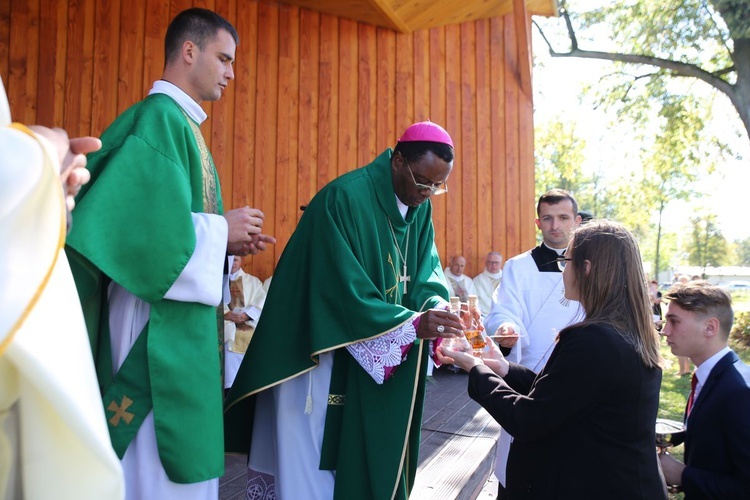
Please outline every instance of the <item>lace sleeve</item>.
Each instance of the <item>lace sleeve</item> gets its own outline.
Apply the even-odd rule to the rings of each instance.
[[[416,323],[419,319],[419,314],[399,328],[377,338],[352,344],[346,347],[349,352],[368,374],[380,385],[388,379],[395,369],[404,360],[416,337]]]

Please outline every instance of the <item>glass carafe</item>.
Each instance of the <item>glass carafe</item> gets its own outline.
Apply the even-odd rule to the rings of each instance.
[[[467,310],[462,312],[462,318],[465,325],[465,335],[470,344],[475,355],[480,355],[487,345],[484,333],[484,327],[481,318],[481,312],[479,308],[478,299],[477,295],[469,295],[468,299]]]
[[[460,352],[472,352],[472,346],[463,334],[458,334],[456,337],[443,339],[443,344],[446,348]],[[450,307],[449,311],[462,319],[462,323],[464,323],[462,316],[461,305],[459,297],[450,297]]]

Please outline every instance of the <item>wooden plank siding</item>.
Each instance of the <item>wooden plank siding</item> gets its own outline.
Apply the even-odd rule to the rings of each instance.
[[[225,208],[254,205],[266,212],[266,230],[280,240],[271,251],[246,260],[245,269],[262,279],[270,275],[301,214],[299,208],[334,177],[365,164],[389,146],[410,122],[430,119],[444,126],[455,139],[456,157],[447,195],[433,198],[437,246],[443,261],[460,252],[467,257],[467,275],[481,273],[485,253],[493,248],[510,257],[534,245],[533,109],[529,92],[529,51],[528,28],[513,14],[405,34],[300,7],[245,0],[0,0],[0,74],[5,84],[15,120],[66,128],[71,135],[99,135],[122,111],[143,97],[164,68],[163,37],[170,19],[185,7],[200,6],[214,9],[236,25],[240,38],[233,80],[221,101],[203,104],[210,117],[202,127],[221,178]]]

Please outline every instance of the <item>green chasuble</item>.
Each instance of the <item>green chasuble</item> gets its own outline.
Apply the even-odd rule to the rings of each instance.
[[[320,469],[336,470],[335,499],[406,499],[412,487],[417,465],[428,343],[416,340],[407,357],[388,380],[379,386],[343,346],[381,336],[411,320],[415,311],[423,311],[448,298],[435,245],[430,202],[409,209],[405,221],[399,212],[392,184],[390,161],[392,150],[387,150],[369,165],[339,177],[321,190],[308,205],[278,264],[257,328],[225,405],[226,451],[248,453],[252,432],[255,394],[315,368],[320,353],[335,350]],[[407,259],[409,281],[406,295],[398,278],[403,269],[389,224],[389,217],[398,243]]]
[[[141,386],[150,382],[157,442],[161,461],[170,479],[178,483],[194,483],[221,476],[224,469],[221,384],[217,337],[216,307],[194,303],[165,300],[164,296],[180,274],[196,247],[196,237],[190,212],[222,213],[217,174],[196,123],[188,118],[174,100],[163,94],[154,94],[125,111],[102,135],[103,149],[89,156],[88,165],[92,178],[78,196],[73,227],[67,241],[69,257],[86,318],[102,391],[106,392],[113,378],[107,311],[107,286],[112,280],[150,305],[150,319],[140,336],[147,335],[142,357],[133,360],[144,376],[139,378]],[[137,408],[149,404],[137,400],[144,388],[139,387],[134,396],[125,391],[125,398],[104,402],[111,433],[119,431],[113,427],[128,425],[128,414],[135,414],[134,422],[145,417]]]

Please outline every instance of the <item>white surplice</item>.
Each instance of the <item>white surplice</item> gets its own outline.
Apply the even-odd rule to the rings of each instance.
[[[473,278],[473,281],[479,301],[479,305],[483,318],[490,312],[492,304],[492,297],[502,278],[502,271],[495,273],[491,273],[485,269],[483,272]]]
[[[255,327],[262,311],[267,292],[263,283],[257,277],[247,274],[241,268],[230,277],[230,281],[241,280],[244,298],[242,310],[250,318],[245,323],[249,326]],[[224,388],[231,388],[245,354],[230,350],[230,344],[235,341],[236,327],[234,322],[224,320]],[[229,312],[228,301],[225,301],[224,313]]]
[[[464,303],[468,300],[466,297],[461,297],[459,291],[459,287],[462,287],[465,292],[466,296],[471,295],[476,295],[477,293],[472,278],[464,274],[457,276],[452,273],[449,267],[445,267],[444,272],[446,282],[446,286],[449,291],[451,296],[459,296]]]

